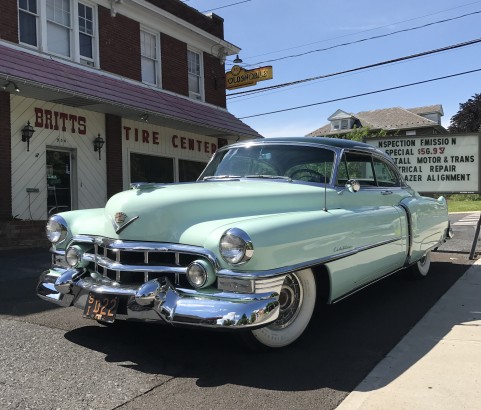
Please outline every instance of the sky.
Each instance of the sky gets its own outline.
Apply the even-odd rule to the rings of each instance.
[[[356,1],[282,0],[184,0],[186,4],[202,12],[212,12],[224,18],[224,39],[240,48],[241,66],[248,69],[269,65],[273,67],[273,79],[259,82],[254,86],[227,91],[227,109],[265,137],[303,136],[328,123],[328,117],[339,109],[351,113],[394,107],[410,108],[438,104],[443,106],[442,126],[448,127],[452,116],[459,110],[459,105],[481,91],[481,71],[457,76],[452,76],[472,70],[481,70],[481,42],[445,51],[392,63],[253,94],[233,94],[305,79],[333,74],[481,39],[481,1],[457,0],[405,0],[401,1],[361,0]],[[343,98],[425,81],[430,82],[352,98]],[[234,56],[226,59],[226,71],[232,68]],[[280,110],[286,111],[267,115],[258,115]],[[430,80],[447,76],[453,77],[435,81]],[[307,104],[311,107],[294,109]]]

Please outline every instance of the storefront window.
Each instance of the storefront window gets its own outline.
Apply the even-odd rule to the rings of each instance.
[[[174,159],[169,158],[131,153],[130,158],[130,180],[132,183],[137,182],[146,182],[169,183],[174,182]]]
[[[187,182],[196,181],[199,176],[207,165],[206,163],[193,161],[183,160],[179,160],[179,182]]]

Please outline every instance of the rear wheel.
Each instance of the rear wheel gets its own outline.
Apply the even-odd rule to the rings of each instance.
[[[431,259],[431,252],[427,252],[422,258],[413,265],[410,268],[410,273],[413,278],[420,279],[424,278],[428,275],[430,267]]]
[[[300,271],[288,274],[285,279],[279,296],[280,310],[279,316],[276,321],[265,327],[251,331],[243,332],[242,336],[244,340],[248,345],[256,350],[270,348],[279,348],[287,346],[297,340],[302,334],[306,328],[310,320],[315,307],[316,297],[316,284],[314,276],[310,269]]]

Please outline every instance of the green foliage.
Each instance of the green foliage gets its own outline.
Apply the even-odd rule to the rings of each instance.
[[[449,200],[458,201],[481,201],[481,195],[477,194],[454,194],[450,195],[446,195],[445,197]]]
[[[352,131],[346,134],[338,135],[332,135],[327,137],[346,139],[355,141],[364,142],[366,138],[371,137],[386,137],[389,133],[385,130],[380,130],[374,131],[367,127],[362,127],[360,128],[354,127]]]
[[[479,132],[481,125],[481,94],[475,94],[474,96],[464,103],[459,104],[459,111],[451,118],[450,125],[447,130],[452,133],[469,132]]]

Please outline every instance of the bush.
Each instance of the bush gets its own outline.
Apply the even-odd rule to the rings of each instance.
[[[447,200],[458,201],[477,201],[481,200],[481,195],[479,194],[453,194],[451,195],[447,195],[445,196]]]

